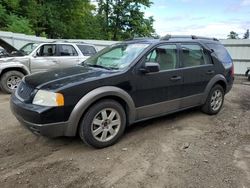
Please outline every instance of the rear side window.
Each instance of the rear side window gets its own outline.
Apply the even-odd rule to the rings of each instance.
[[[182,66],[185,67],[193,67],[208,64],[212,63],[211,62],[208,54],[204,52],[202,47],[200,45],[196,44],[183,44],[181,45],[182,57]]]
[[[59,56],[76,56],[78,55],[74,47],[71,45],[60,44],[59,46],[58,44],[59,48]]]
[[[209,43],[207,44],[209,48],[213,50],[220,61],[224,64],[230,64],[232,63],[232,59],[231,57],[223,45],[219,44],[215,44]]]
[[[95,54],[96,53],[96,49],[92,46],[84,45],[77,45],[78,47],[81,51],[83,55],[87,56],[91,56]]]

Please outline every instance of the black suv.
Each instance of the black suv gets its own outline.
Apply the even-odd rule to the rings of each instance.
[[[78,134],[85,143],[97,148],[102,148],[114,144],[122,135],[127,125],[144,120],[164,115],[197,106],[201,106],[202,111],[211,115],[218,113],[223,105],[224,96],[232,87],[234,76],[233,63],[231,57],[221,43],[216,39],[205,38],[193,36],[167,36],[161,39],[140,39],[119,43],[106,48],[84,62],[79,66],[30,75],[24,78],[11,98],[11,109],[18,120],[34,133],[51,137],[64,136],[74,136]]]

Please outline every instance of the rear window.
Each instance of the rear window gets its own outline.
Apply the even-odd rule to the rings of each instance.
[[[77,45],[78,47],[81,51],[83,55],[87,56],[91,56],[95,54],[96,53],[96,49],[92,46],[84,45]]]
[[[228,52],[224,46],[220,44],[215,44],[209,43],[207,44],[210,49],[214,50],[215,53],[220,61],[224,64],[230,64],[232,63],[232,59]]]

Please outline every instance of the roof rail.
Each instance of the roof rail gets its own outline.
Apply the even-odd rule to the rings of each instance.
[[[198,36],[194,35],[168,35],[170,34],[163,36],[165,37],[160,38],[160,40],[164,40],[177,39],[190,39],[194,40],[197,39],[201,39],[210,40],[219,41],[219,40],[215,38],[203,37]]]
[[[59,39],[51,42],[56,43],[87,43],[85,42],[81,41],[77,41],[71,40],[73,41],[65,40],[61,40]]]
[[[149,40],[160,39],[156,37],[132,37],[134,38],[129,38],[124,40],[126,41],[139,40]]]

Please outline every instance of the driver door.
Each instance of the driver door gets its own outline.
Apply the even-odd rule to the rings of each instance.
[[[36,52],[36,54],[31,57],[30,61],[30,65],[31,73],[39,72],[43,71],[47,71],[55,68],[58,67],[58,58],[56,52],[56,44],[43,44]]]
[[[177,110],[180,106],[180,101],[178,100],[181,96],[181,89],[183,81],[182,74],[181,70],[179,68],[179,62],[177,46],[174,44],[164,44],[157,47],[150,52],[142,63],[142,67],[147,62],[155,62],[159,63],[160,67],[160,71],[152,73],[141,73],[139,70],[136,76],[136,88],[134,96],[136,102],[137,112],[137,119],[142,119],[160,115],[165,114],[169,112]]]

